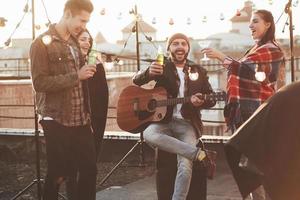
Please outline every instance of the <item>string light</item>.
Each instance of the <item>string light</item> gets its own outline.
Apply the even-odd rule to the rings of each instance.
[[[100,12],[101,15],[105,15],[106,13],[106,12],[105,8],[102,8]]]
[[[157,18],[153,17],[152,22],[152,24],[156,24],[156,19]]]
[[[29,8],[28,3],[27,3],[24,8],[23,10],[25,14],[26,13],[29,12]]]
[[[112,60],[112,56],[110,55],[106,55],[106,59],[104,63],[104,65],[107,70],[111,70],[114,66],[114,64]]]
[[[121,11],[118,15],[117,19],[120,20],[122,19],[122,15]]]
[[[197,72],[189,72],[189,78],[191,81],[195,81],[198,80],[199,76],[199,73]]]
[[[255,77],[257,81],[262,82],[266,79],[266,74],[263,70],[261,65],[257,64],[256,63],[255,73]]]
[[[236,16],[241,16],[241,13],[239,9],[237,9]]]
[[[252,4],[252,11],[256,11],[257,9],[256,5],[253,3]]]
[[[266,79],[266,75],[265,72],[258,71],[255,73],[255,77],[257,81],[262,82]]]
[[[269,5],[272,5],[273,4],[273,0],[268,0]]]
[[[52,37],[49,35],[45,35],[42,37],[42,41],[45,45],[49,45],[52,41]]]
[[[11,38],[10,38],[4,43],[7,48],[9,46],[11,42]]]
[[[41,25],[35,25],[35,29],[40,30],[41,29]]]
[[[3,17],[0,17],[0,27],[3,27],[7,24],[4,24],[8,21]]]
[[[187,25],[190,25],[191,23],[191,18],[189,16],[187,19]]]
[[[173,18],[170,18],[169,23],[169,25],[174,25],[174,21]]]
[[[44,24],[46,25],[44,26],[48,27],[52,24],[51,23],[50,21]]]
[[[207,22],[207,16],[203,16],[202,22],[205,23]]]
[[[220,15],[220,19],[222,22],[225,18],[223,13],[221,13]]]

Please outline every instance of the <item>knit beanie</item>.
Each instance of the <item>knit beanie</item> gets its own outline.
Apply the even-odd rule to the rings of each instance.
[[[181,33],[176,33],[174,34],[168,38],[167,45],[167,50],[169,50],[169,48],[172,42],[176,39],[184,39],[187,43],[189,47],[189,51],[190,49],[190,44],[189,40],[187,36]]]

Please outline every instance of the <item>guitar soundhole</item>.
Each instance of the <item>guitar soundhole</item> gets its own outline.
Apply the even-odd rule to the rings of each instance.
[[[158,102],[154,99],[151,99],[148,104],[148,109],[151,111],[155,109],[156,107],[156,103]]]

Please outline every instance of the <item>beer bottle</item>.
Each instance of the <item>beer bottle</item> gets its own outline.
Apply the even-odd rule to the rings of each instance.
[[[164,56],[161,46],[158,47],[156,62],[157,61],[158,64],[163,65],[164,63]]]

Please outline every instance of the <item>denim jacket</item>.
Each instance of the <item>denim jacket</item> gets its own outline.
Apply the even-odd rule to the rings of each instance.
[[[69,56],[67,52],[70,51],[69,44],[62,40],[56,31],[54,25],[51,25],[48,31],[47,31],[34,40],[30,48],[31,70],[32,81],[33,87],[36,93],[36,103],[38,114],[45,116],[52,117],[53,119],[60,118],[68,118],[71,111],[71,106],[72,88],[77,85],[80,81],[76,72],[73,72],[69,62],[75,62],[74,58]],[[82,84],[84,96],[84,102],[86,110],[90,112],[89,98],[87,82],[83,80]],[[71,45],[77,49],[80,56],[80,61],[83,60],[77,40],[71,35]],[[51,40],[48,45],[45,41],[46,38]],[[82,66],[82,61],[78,66]]]

